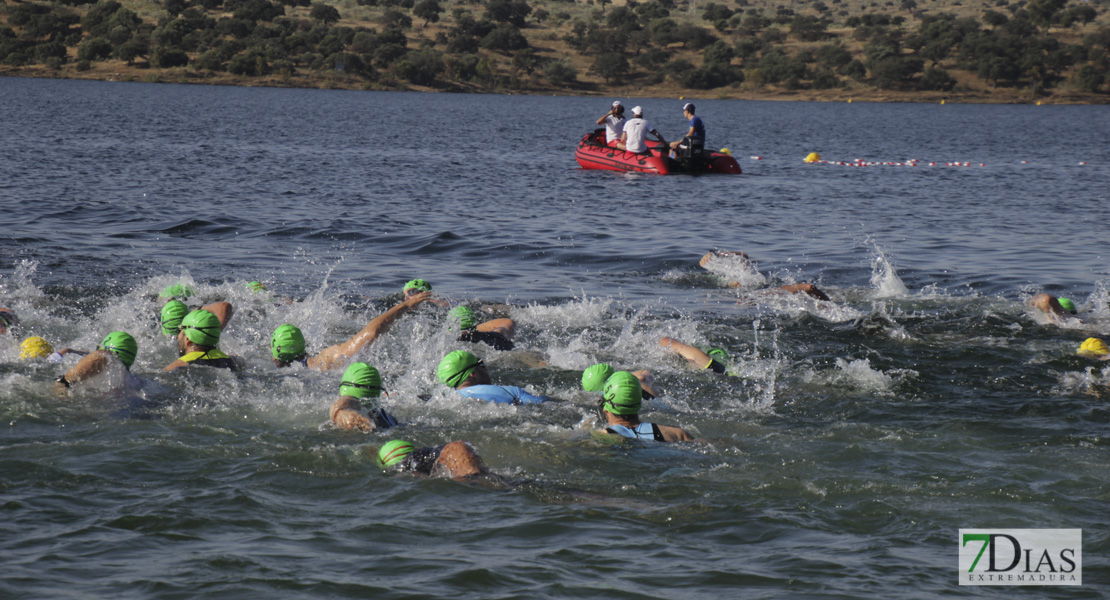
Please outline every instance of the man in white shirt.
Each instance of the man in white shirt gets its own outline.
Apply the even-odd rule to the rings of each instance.
[[[643,109],[639,105],[632,109],[633,118],[626,121],[621,138],[621,142],[617,145],[619,149],[634,153],[645,153],[648,149],[646,143],[646,134],[650,133],[660,140],[665,148],[667,144],[663,137],[648,121],[643,118]]]
[[[619,143],[625,122],[624,113],[624,108],[620,101],[614,101],[609,112],[605,115],[597,120],[597,125],[606,125],[606,142],[607,146],[614,147]]]

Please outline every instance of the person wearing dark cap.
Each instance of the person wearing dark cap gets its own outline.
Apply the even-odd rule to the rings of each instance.
[[[650,133],[659,139],[665,149],[668,145],[663,137],[643,116],[643,109],[639,105],[632,109],[633,118],[625,122],[620,141],[616,148],[634,153],[648,153],[649,149],[646,143],[646,135]]]
[[[683,107],[683,116],[689,120],[689,129],[683,138],[670,144],[671,150],[677,153],[684,144],[689,144],[691,140],[698,140],[697,144],[704,147],[705,133],[705,128],[701,118],[695,115],[695,106],[691,103],[686,103]]]
[[[619,143],[625,122],[624,112],[624,108],[620,101],[614,101],[609,112],[598,119],[597,125],[606,125],[606,142],[608,146],[615,147]]]

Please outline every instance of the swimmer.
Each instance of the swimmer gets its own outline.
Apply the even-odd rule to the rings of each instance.
[[[182,320],[177,340],[179,358],[162,370],[166,372],[193,365],[228,369],[234,372],[242,370],[245,366],[245,361],[241,357],[227,355],[217,348],[221,335],[223,324],[218,315],[203,309],[198,309],[187,314]]]
[[[180,333],[182,320],[191,312],[187,305],[183,302],[172,298],[164,304],[161,310],[160,319],[162,333],[166,336],[174,336]],[[212,313],[219,319],[221,331],[225,329],[234,312],[231,303],[221,301],[204,305],[199,309]]]
[[[75,365],[55,380],[58,390],[62,393],[73,385],[80,383],[104,372],[115,363],[122,364],[126,373],[130,376],[130,368],[134,362],[137,355],[137,341],[129,334],[122,331],[114,331],[107,335],[94,351],[86,355]]]
[[[167,286],[159,294],[159,299],[164,301],[175,300],[186,300],[195,295],[194,289],[187,284],[178,283]]]
[[[700,349],[669,337],[662,337],[658,345],[685,358],[698,369],[711,370],[716,373],[727,373],[730,358],[725,351],[717,348]]]
[[[384,468],[400,472],[415,473],[430,476],[445,475],[458,480],[488,474],[488,470],[470,444],[464,441],[455,441],[440,446],[416,448],[409,441],[393,440],[382,446],[379,452],[379,463]]]
[[[55,351],[51,344],[41,337],[33,336],[24,340],[21,344],[20,361],[30,358],[45,358],[52,363],[58,363],[62,361],[64,356],[70,354],[74,354],[83,356],[88,354],[88,352],[77,350],[70,348],[64,348],[59,351]]]
[[[804,294],[816,299],[824,301],[831,301],[828,295],[811,283],[799,283],[757,290],[761,292]],[[700,259],[699,265],[711,271],[708,265],[715,258],[723,258],[740,257],[744,263],[750,264],[750,259],[748,255],[742,252],[720,251],[715,250],[707,253]],[[743,285],[735,281],[728,281],[726,286],[738,289],[743,288]]]
[[[587,368],[583,372],[581,382],[583,390],[590,392],[601,392],[606,381],[615,371],[611,365],[600,363]],[[640,382],[644,399],[653,399],[659,395],[654,386],[654,374],[649,370],[640,370],[631,372]]]
[[[508,351],[513,349],[514,345],[511,339],[515,331],[515,323],[512,319],[504,318],[478,323],[477,318],[473,310],[465,306],[458,306],[448,313],[449,331],[457,329],[461,332],[457,340],[475,343],[484,343],[498,350]]]
[[[1103,339],[1090,337],[1083,342],[1077,351],[1077,354],[1084,357],[1100,360],[1110,360],[1110,348]]]
[[[364,432],[368,432],[397,426],[397,421],[380,406],[379,399],[382,392],[382,382],[380,374],[377,369],[362,362],[355,362],[348,367],[341,380],[338,399],[331,405],[330,418],[337,428],[348,430],[357,429]]]
[[[13,329],[20,323],[15,313],[11,309],[0,307],[0,335],[6,334]]]
[[[642,400],[642,391],[637,378],[629,372],[619,371],[610,376],[603,387],[603,398],[599,401],[598,412],[607,425],[601,432],[615,434],[625,438],[663,442],[685,442],[690,441],[704,443],[704,441],[693,438],[690,434],[681,428],[654,424],[640,421],[639,416]]]
[[[462,396],[500,404],[539,404],[551,399],[547,397],[532,395],[520,387],[492,385],[491,377],[483,362],[470,352],[458,350],[445,355],[437,369],[437,377],[444,384],[454,389]]]
[[[424,302],[430,301],[431,296],[430,292],[419,292],[409,295],[406,299],[370,321],[364,328],[346,341],[326,348],[314,356],[307,356],[305,339],[300,329],[290,323],[279,326],[274,332],[271,339],[271,351],[274,363],[280,368],[289,366],[296,361],[309,368],[319,371],[326,371],[343,366],[345,361],[374,341],[381,335],[405,312]]]
[[[432,289],[431,284],[425,280],[421,279],[413,279],[405,284],[402,292],[405,300],[417,294],[425,292],[431,293]],[[449,301],[442,299],[430,299],[427,301],[442,307],[446,307],[450,305]]]
[[[1039,293],[1032,298],[1029,303],[1030,306],[1039,310],[1054,320],[1076,315],[1078,311],[1073,301],[1067,298],[1061,297],[1056,297],[1046,293]]]

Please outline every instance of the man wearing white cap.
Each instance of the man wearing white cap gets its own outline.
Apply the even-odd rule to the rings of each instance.
[[[620,101],[614,101],[609,112],[597,120],[597,125],[606,125],[606,142],[608,146],[615,147],[619,143],[625,122],[624,113],[624,108]]]
[[[646,134],[650,133],[658,138],[665,148],[667,143],[661,134],[647,121],[643,117],[643,109],[639,105],[632,109],[633,118],[626,121],[621,138],[621,142],[616,147],[620,149],[635,153],[645,153],[648,149],[646,143]]]
[[[695,115],[695,106],[691,103],[686,103],[683,107],[683,113],[685,118],[689,119],[689,129],[684,138],[699,138],[704,145],[705,133],[704,125],[701,119]],[[684,140],[680,140],[670,143],[671,151],[677,151]]]

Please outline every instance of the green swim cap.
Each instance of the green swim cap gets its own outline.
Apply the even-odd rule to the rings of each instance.
[[[187,298],[193,296],[195,293],[193,289],[186,284],[177,283],[166,287],[159,295],[160,298]]]
[[[221,331],[221,325],[217,315],[202,309],[198,309],[186,314],[181,323],[181,327],[189,341],[204,346],[216,346],[219,342]]]
[[[167,336],[176,335],[180,330],[180,326],[183,319],[190,311],[186,304],[177,300],[171,300],[163,306],[161,313],[161,323],[162,333]]]
[[[1076,314],[1077,310],[1075,305],[1073,301],[1067,298],[1061,297],[1057,299],[1057,300],[1061,307],[1066,311],[1072,314]]]
[[[134,363],[137,353],[137,341],[129,334],[122,331],[114,331],[106,336],[97,348],[109,351],[116,355],[128,369]]]
[[[606,381],[614,374],[614,370],[609,364],[596,364],[583,371],[581,382],[584,390],[590,392],[602,391]]]
[[[632,374],[626,371],[622,371],[612,374],[605,383],[603,389],[604,402],[602,408],[616,415],[635,415],[639,413],[642,401],[642,391],[639,380]]]
[[[274,331],[271,340],[271,350],[273,358],[283,362],[291,362],[305,355],[305,339],[300,329],[290,324],[283,324]]]
[[[264,284],[258,281],[252,281],[247,284],[248,289],[255,293],[268,290],[267,289]]]
[[[411,289],[417,289],[422,292],[428,292],[432,291],[432,287],[430,283],[422,279],[414,279],[404,284],[403,293],[407,293]]]
[[[476,316],[473,310],[465,306],[459,306],[454,308],[448,313],[449,325],[449,331],[457,327],[461,330],[465,331],[474,328],[478,324]]]
[[[378,370],[374,367],[362,362],[355,362],[348,367],[341,380],[339,394],[343,396],[351,396],[359,399],[366,398],[378,398],[381,393],[381,376]]]
[[[437,377],[443,383],[453,388],[457,388],[474,370],[481,362],[475,355],[466,351],[458,350],[449,353],[442,359],[437,369]]]
[[[707,355],[721,363],[728,363],[730,360],[730,356],[724,350],[717,348],[707,348],[703,350]]]
[[[383,467],[389,467],[398,464],[415,451],[415,447],[410,442],[399,440],[393,440],[383,445],[379,452],[379,461]]]

